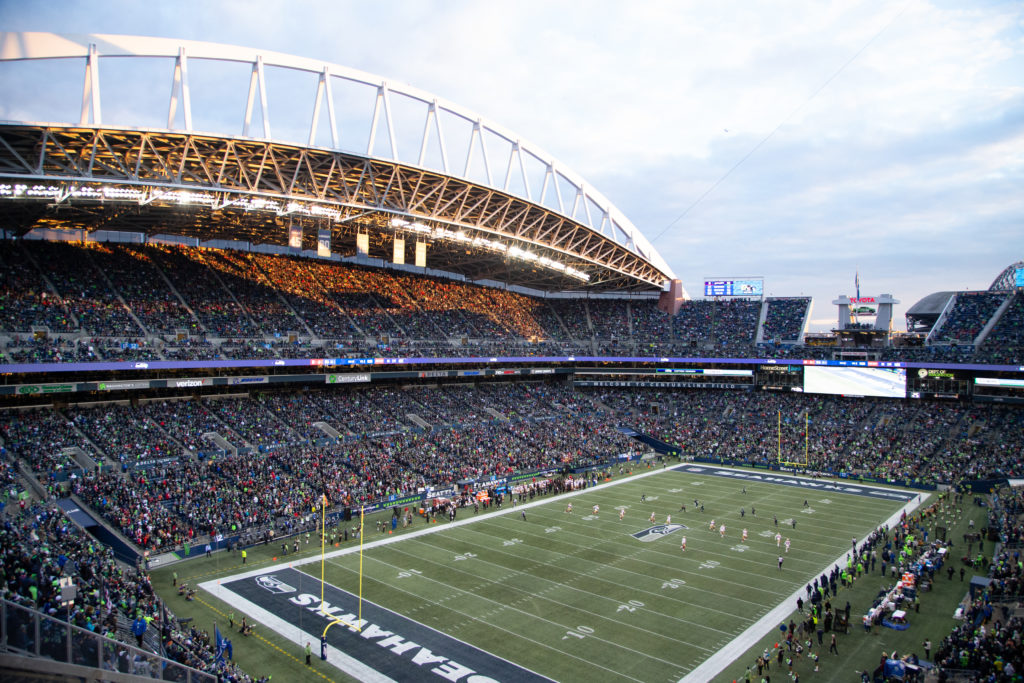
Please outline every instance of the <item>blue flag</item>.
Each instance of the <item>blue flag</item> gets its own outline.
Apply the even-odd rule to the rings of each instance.
[[[216,623],[215,624],[215,637],[216,657],[215,661],[220,661],[223,659],[225,648],[227,641],[222,635]]]

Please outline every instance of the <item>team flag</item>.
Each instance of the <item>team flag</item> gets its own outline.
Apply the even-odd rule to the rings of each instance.
[[[223,637],[216,623],[215,624],[215,629],[216,661],[220,661],[223,659],[228,642],[226,638]]]

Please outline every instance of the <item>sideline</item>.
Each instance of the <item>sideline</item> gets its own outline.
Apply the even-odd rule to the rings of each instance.
[[[248,571],[197,584],[199,588],[255,618],[284,638],[300,646],[310,639],[305,631],[225,588],[221,584],[262,575],[284,568],[296,568],[321,561],[321,555],[315,554],[300,560],[290,561],[286,559]],[[367,550],[412,538],[416,538],[498,516],[517,514],[521,511],[550,503],[554,498],[563,499],[591,493],[596,489],[611,487],[668,472],[710,476],[714,474],[687,471],[687,467],[703,464],[686,461],[675,465],[623,477],[597,486],[540,498],[530,502],[507,506],[494,512],[427,526],[418,530],[385,537],[363,543],[362,549]],[[701,683],[711,680],[730,664],[738,659],[737,652],[744,653],[777,626],[791,611],[797,597],[803,596],[804,588],[799,588],[790,596],[682,678],[678,683]],[[369,666],[332,648],[327,661],[340,670],[361,680],[386,683],[392,680]],[[931,497],[931,492],[921,492],[883,523],[892,528],[905,510],[908,515]],[[359,543],[324,554],[324,560],[360,552]],[[859,488],[902,492],[906,489],[858,483]],[[780,478],[819,482],[824,480],[787,474],[775,474]],[[813,575],[818,575],[845,560],[845,552]],[[714,466],[720,469],[749,473],[749,468]]]
[[[732,640],[681,679],[678,683],[704,683],[711,680],[755,645],[765,636],[777,629],[793,611],[796,600],[805,594],[805,588],[798,588],[795,592]],[[904,512],[908,516],[931,497],[932,492],[921,492],[883,523],[891,529],[899,522]],[[811,576],[818,576],[831,570],[835,564],[844,565],[846,558],[845,550],[840,556]],[[859,540],[858,545],[865,542],[870,534]]]
[[[509,504],[503,505],[502,509],[449,522],[426,525],[418,530],[397,534],[389,534],[385,537],[363,543],[363,551],[412,538],[440,532],[486,519],[515,513],[549,503],[556,498],[560,500],[585,494],[592,493],[596,490],[610,487],[666,472],[674,471],[674,467],[658,469],[629,476],[625,476],[620,479],[575,491],[543,496],[526,503],[518,503],[514,506]],[[253,577],[283,566],[298,567],[321,561],[321,554],[315,554],[308,557],[292,561],[286,560],[246,572],[222,577],[222,581],[233,581],[237,579]],[[326,553],[323,558],[327,560],[361,551],[357,541],[354,545]],[[367,536],[376,532],[366,531]]]
[[[260,626],[268,628],[280,637],[301,647],[308,642],[312,642],[319,646],[319,636],[305,631],[301,627],[290,622],[223,587],[220,580],[197,584],[213,596],[257,620]],[[397,682],[360,661],[346,654],[335,647],[331,647],[328,652],[327,662],[343,673],[367,683],[397,683]],[[317,623],[317,630],[323,624]],[[318,647],[314,650],[319,653]]]
[[[288,568],[298,571],[298,567],[321,561],[321,556],[314,555],[300,560],[278,562],[249,571],[200,583],[198,587],[215,597],[248,615],[283,638],[301,647],[305,643],[318,638],[301,627],[258,605],[222,585]],[[599,485],[557,495],[505,508],[489,513],[447,523],[432,524],[420,530],[397,535],[392,535],[364,544],[363,549],[373,548],[411,538],[440,532],[446,529],[498,516],[516,513],[522,510],[549,503],[553,497],[564,498],[577,496],[592,491]],[[359,660],[346,654],[334,646],[328,650],[327,662],[343,673],[369,683],[395,683],[393,679]],[[469,643],[442,633],[446,637],[521,669],[529,670],[524,665],[511,662]],[[629,476],[607,484],[614,485],[665,472],[667,468]],[[324,560],[360,551],[358,544],[324,554]],[[381,610],[395,614],[392,610],[377,606]],[[420,625],[433,631],[437,631],[427,625]],[[316,580],[312,573],[307,575]],[[401,618],[410,619],[399,614]]]

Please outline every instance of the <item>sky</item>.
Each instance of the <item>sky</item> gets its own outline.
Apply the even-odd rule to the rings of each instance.
[[[261,1],[83,2],[0,0],[2,30],[146,35],[256,47],[352,67],[421,89],[474,111],[546,150],[600,191],[652,242],[694,298],[702,298],[704,277],[763,276],[768,296],[814,296],[811,330],[831,329],[837,320],[836,295],[853,295],[856,274],[864,296],[891,293],[897,300],[894,328],[905,329],[905,310],[925,295],[940,290],[986,289],[1005,267],[1024,258],[1024,2],[799,0],[785,1],[544,1],[272,2]],[[141,89],[112,69],[102,74],[105,121],[118,116],[118,90],[165,117],[169,83],[163,76]],[[0,119],[19,119],[38,107],[66,107],[13,84],[0,64]]]

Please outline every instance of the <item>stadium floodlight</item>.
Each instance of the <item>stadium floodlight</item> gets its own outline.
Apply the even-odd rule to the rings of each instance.
[[[475,236],[463,229],[454,230],[441,226],[433,227],[397,216],[391,218],[387,225],[390,229],[407,230],[422,234],[433,240],[446,240],[475,247],[479,249],[505,255],[571,276],[582,281],[590,281],[590,275],[553,259],[515,245],[510,245],[478,235]]]
[[[23,193],[31,197],[55,197],[60,195],[60,189],[56,186],[50,186],[34,185],[22,190]],[[24,188],[26,186],[15,186],[20,187]]]
[[[329,218],[336,221],[341,218],[341,212],[338,210],[328,206],[324,206],[316,204],[309,207],[308,212],[310,215]]]
[[[104,197],[112,199],[125,199],[136,200],[141,198],[146,195],[142,190],[124,187],[104,186],[102,190]]]

